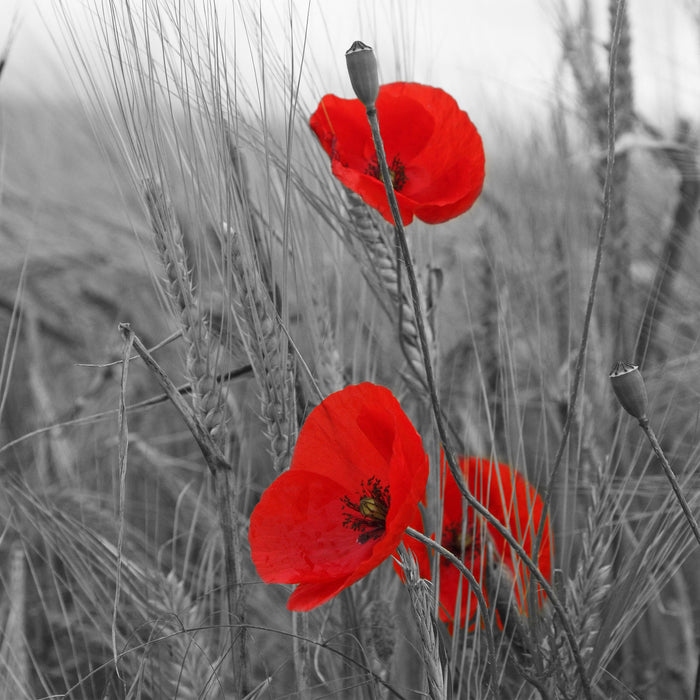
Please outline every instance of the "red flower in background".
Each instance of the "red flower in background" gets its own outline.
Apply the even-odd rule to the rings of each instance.
[[[484,178],[484,154],[481,138],[467,115],[449,94],[440,89],[415,83],[397,82],[381,86],[376,103],[381,132],[403,223],[409,224],[415,216],[430,224],[441,223],[462,214],[470,208],[480,194]],[[342,99],[332,95],[325,95],[310,120],[310,125],[325,151],[331,157],[333,174],[346,186],[360,195],[365,202],[378,210],[387,221],[393,222],[384,186],[381,178],[365,107],[358,99]]]
[[[509,466],[482,459],[461,457],[459,463],[470,491],[501,523],[507,527],[528,554],[532,556],[533,545],[543,512],[543,503],[535,488],[518,472]],[[522,613],[527,613],[526,592],[530,577],[530,572],[498,531],[475,514],[471,507],[467,507],[466,524],[464,528],[463,497],[451,473],[445,466],[446,474],[444,497],[443,525],[441,543],[444,547],[463,560],[482,586],[486,562],[482,528],[486,525],[494,548],[515,578],[515,599]],[[444,558],[440,560],[440,618],[452,627],[455,618],[460,572]],[[552,547],[550,527],[547,521],[537,561],[538,567],[547,580],[551,582],[552,564]],[[470,591],[467,581],[462,581],[460,626],[472,621],[477,610],[476,596]],[[425,546],[410,538],[406,543],[416,554],[423,577],[430,578],[430,566]],[[418,516],[411,526],[422,531],[422,521]],[[545,593],[539,592],[541,602]]]
[[[288,602],[288,609],[306,611],[322,604],[363,577],[390,556],[403,538],[405,529],[418,513],[418,502],[423,497],[428,474],[428,461],[419,435],[389,390],[371,383],[364,383],[333,393],[311,412],[300,431],[289,470],[281,474],[265,492],[251,515],[249,536],[252,558],[259,575],[267,583],[298,583]]]

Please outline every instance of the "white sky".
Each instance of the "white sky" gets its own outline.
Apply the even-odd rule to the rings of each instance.
[[[561,52],[557,32],[557,11],[563,0],[341,0],[311,0],[307,61],[315,80],[306,87],[319,95],[308,100],[311,104],[326,91],[351,97],[344,66],[344,52],[356,38],[376,47],[384,80],[410,79],[433,84],[448,90],[479,124],[493,116],[510,117],[520,124],[545,117],[557,86],[553,78]],[[670,130],[679,114],[697,122],[700,115],[700,30],[689,10],[694,0],[629,0],[632,30],[635,95],[639,111],[661,129]],[[4,45],[15,11],[23,21],[5,73],[0,81],[0,89],[43,98],[51,94],[66,95],[65,74],[53,42],[64,44],[63,30],[50,20],[52,0],[0,0],[0,46]],[[274,27],[273,12],[281,16],[278,42],[282,45],[288,32],[288,7],[295,4],[302,19],[306,13],[306,0],[259,0],[263,12]],[[591,0],[598,24],[600,40],[605,41],[608,0]],[[101,5],[94,0],[62,0],[63,4],[76,7]],[[85,41],[96,41],[86,30]],[[568,0],[568,5],[577,6],[576,0]],[[225,0],[230,7],[237,0]]]

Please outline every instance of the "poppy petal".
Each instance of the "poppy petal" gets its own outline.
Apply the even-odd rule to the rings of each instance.
[[[306,419],[295,446],[290,469],[308,471],[330,476],[349,491],[356,490],[361,480],[376,477],[388,484],[390,477],[390,466],[395,445],[402,445],[404,455],[419,453],[422,460],[425,455],[420,437],[391,392],[383,387],[368,382],[348,387],[332,394],[319,404]]]
[[[250,518],[249,539],[253,561],[261,578],[269,583],[295,583],[300,585],[288,602],[290,609],[306,610],[321,604],[371,571],[395,551],[408,525],[414,518],[425,489],[428,473],[428,463],[420,437],[390,390],[365,382],[334,393],[313,410],[302,427],[289,470],[278,477],[264,493]],[[386,507],[381,517],[369,520],[357,507],[370,494]]]
[[[355,570],[359,563],[371,555],[373,546],[372,541],[360,546],[357,542],[357,533],[343,525],[344,516],[341,498],[348,492],[341,484],[324,475],[291,471],[280,475],[264,493],[250,520],[249,540],[254,563],[261,578],[268,583],[280,583],[324,580],[345,577]]]
[[[502,524],[507,526],[526,552],[531,556],[534,540],[542,517],[543,503],[535,488],[517,471],[506,465],[472,457],[461,462],[471,489],[476,496]],[[514,572],[517,566],[523,575],[527,570],[508,544],[495,528],[489,526],[490,534],[498,552]],[[552,571],[551,532],[547,522],[538,556],[538,566],[545,577],[550,580]]]
[[[480,136],[468,116],[448,93],[440,89],[415,83],[398,82],[381,86],[376,103],[379,123],[390,168],[398,179],[393,182],[403,224],[409,224],[415,216],[428,223],[440,223],[461,214],[471,207],[481,192],[484,178],[484,153]],[[378,210],[387,221],[393,222],[383,183],[379,178],[374,146],[364,107],[359,100],[348,100],[327,94],[310,119],[310,125],[327,154],[331,157],[333,174],[367,203]]]
[[[288,600],[287,609],[300,612],[305,612],[325,603],[338,594],[349,585],[346,579],[333,579],[318,583],[300,583],[295,589]]]
[[[458,459],[469,490],[499,522],[507,527],[530,556],[535,536],[543,515],[543,503],[537,492],[520,473],[507,465],[471,457]],[[464,581],[460,582],[460,572],[443,560],[440,567],[440,618],[449,624],[451,630],[456,610],[458,587],[462,586],[460,620],[462,627],[472,618],[477,608],[476,598]],[[479,518],[475,527],[487,526],[494,548],[514,575],[516,600],[523,611],[527,612],[526,590],[531,575],[502,535],[492,526]],[[443,461],[443,515],[444,527],[442,540],[444,545],[453,535],[449,528],[462,523],[464,500],[455,480]],[[465,563],[474,573],[478,581],[482,581],[482,539],[474,529],[475,513],[468,507],[466,533],[472,533],[476,542],[465,554]],[[552,565],[552,545],[549,524],[547,520],[537,563],[544,577],[551,581]],[[411,540],[406,543],[418,555],[421,545]],[[488,603],[487,591],[483,591]]]

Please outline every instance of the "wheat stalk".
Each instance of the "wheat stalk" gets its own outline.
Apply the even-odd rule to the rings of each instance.
[[[629,171],[629,155],[625,152],[618,152],[612,170],[612,182],[606,272],[610,295],[609,308],[611,333],[617,338],[616,351],[626,357],[630,356],[632,348],[632,337],[631,318],[625,302],[631,298],[631,261],[629,237],[627,229],[627,183]],[[634,110],[632,73],[631,66],[631,39],[627,6],[622,5],[619,15],[619,37],[616,54],[616,80],[614,100],[616,142],[632,131]],[[618,8],[618,0],[610,0],[609,11],[610,35],[614,34]],[[601,161],[596,170],[600,187],[605,187],[605,162]],[[605,141],[598,144],[602,149],[605,145]]]

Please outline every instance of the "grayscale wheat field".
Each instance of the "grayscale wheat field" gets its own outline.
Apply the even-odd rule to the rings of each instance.
[[[475,67],[479,85],[460,88],[458,70],[474,51],[455,44],[452,30],[426,44],[420,30],[428,10],[413,1],[370,11],[360,1],[344,11],[377,47],[382,82],[415,81],[450,89],[484,136],[486,178],[482,194],[470,211],[444,224],[411,223],[407,233],[428,329],[438,396],[455,451],[512,465],[548,499],[554,550],[553,601],[520,617],[518,634],[489,620],[451,631],[439,619],[437,590],[408,566],[405,584],[387,560],[337,597],[306,614],[287,611],[291,585],[264,584],[251,561],[249,518],[261,495],[288,465],[305,419],[324,397],[365,380],[390,388],[420,434],[432,465],[424,517],[440,518],[440,440],[431,408],[410,289],[398,283],[392,227],[337,181],[307,121],[325,93],[353,97],[335,27],[316,40],[332,12],[316,3],[103,0],[93,6],[54,0],[42,29],[60,48],[29,50],[21,5],[0,26],[0,576],[0,698],[477,698],[699,698],[700,571],[693,528],[699,509],[700,292],[698,113],[687,107],[700,93],[692,58],[649,62],[635,60],[637,40],[671,46],[676,26],[635,23],[634,2],[531,3],[553,39],[522,62],[550,61],[552,84],[533,89],[532,110],[513,108],[522,85],[503,86],[500,69]],[[621,408],[608,377],[617,361],[639,364],[649,401],[643,426]],[[676,22],[700,44],[700,7],[689,1],[674,7]],[[461,3],[445,2],[426,25],[437,38],[446,16],[462,17]],[[511,26],[489,16],[495,43],[509,55]],[[652,84],[663,86],[665,110],[647,109]],[[43,81],[31,88],[32,59]],[[428,65],[425,47],[438,47]]]

